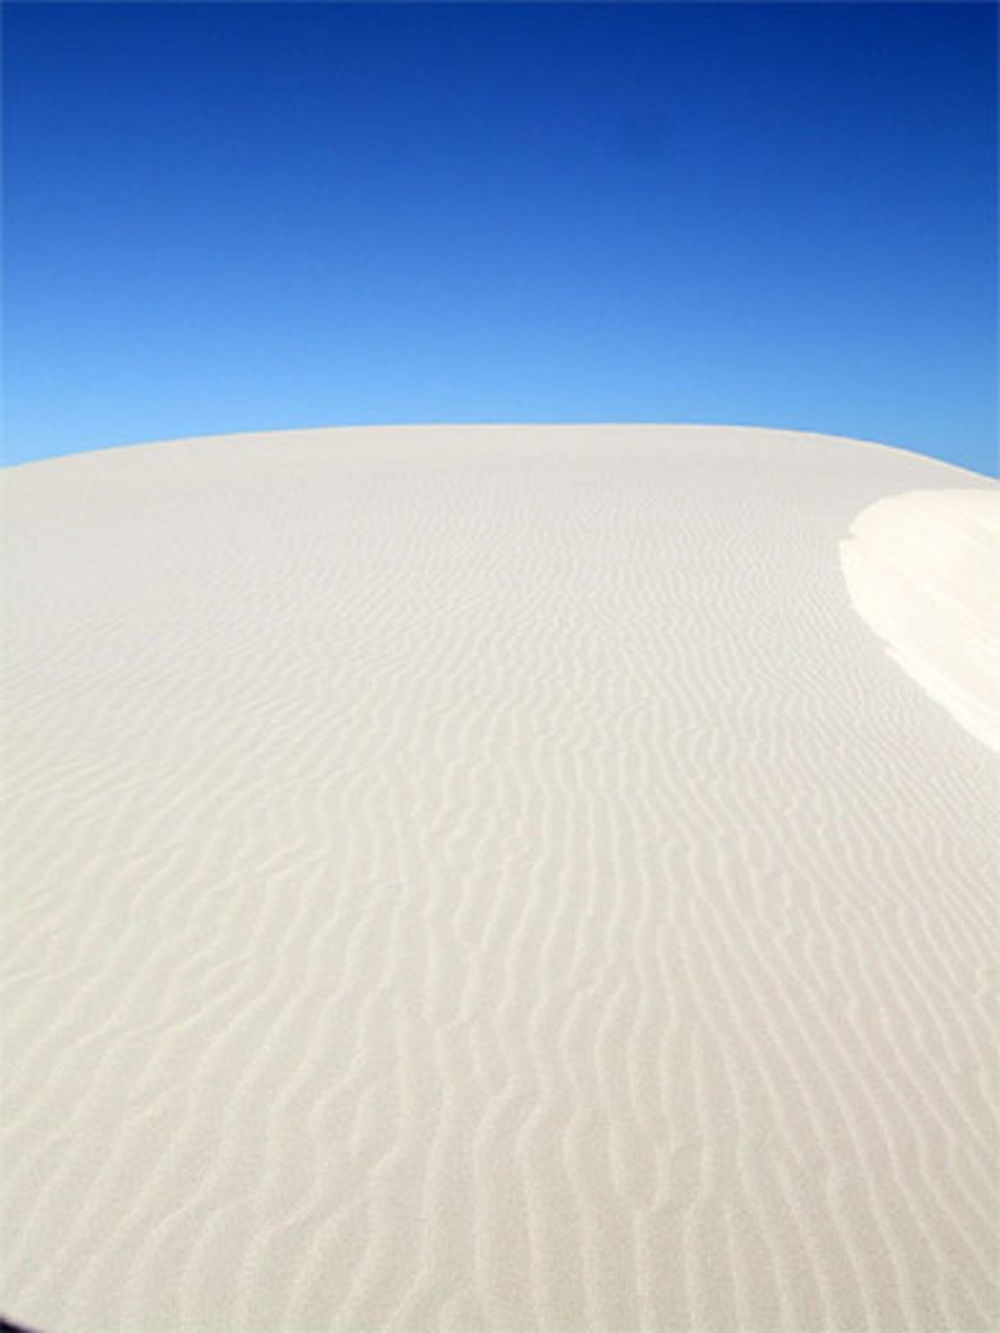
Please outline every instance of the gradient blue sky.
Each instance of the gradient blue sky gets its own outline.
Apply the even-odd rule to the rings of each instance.
[[[997,449],[996,9],[990,4],[16,4],[5,5],[5,461],[146,440],[305,426],[432,421],[698,421],[806,429],[880,440],[994,473]]]

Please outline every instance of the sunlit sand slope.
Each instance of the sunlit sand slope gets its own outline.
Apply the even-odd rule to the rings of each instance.
[[[838,553],[858,515],[884,498],[912,491],[989,490],[985,479],[900,451],[797,433],[699,427],[470,427],[295,432],[157,444],[26,465],[5,473],[6,620],[0,1310],[48,1333],[334,1333],[356,1330],[944,1333],[997,1327],[996,1133],[990,976],[996,861],[996,757],[893,661],[853,605]],[[934,615],[920,602],[920,644]]]
[[[1000,490],[967,489],[911,492],[885,499],[865,509],[851,526],[851,538],[841,545],[841,557],[852,600],[900,665],[976,737],[1000,753]]]

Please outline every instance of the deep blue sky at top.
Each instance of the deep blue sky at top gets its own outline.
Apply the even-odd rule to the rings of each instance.
[[[10,4],[5,7],[5,202],[6,460],[11,461],[158,438],[322,425],[432,421],[699,421],[809,429],[893,443],[986,471],[995,471],[997,395],[996,9],[990,4]]]

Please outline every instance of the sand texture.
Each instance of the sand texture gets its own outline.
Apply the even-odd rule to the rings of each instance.
[[[988,577],[980,554],[998,488],[984,478],[895,449],[785,431],[659,426],[458,426],[306,431],[162,443],[28,464],[5,471],[2,1110],[0,1312],[48,1333],[335,1333],[351,1330],[577,1333],[970,1333],[999,1327],[995,1000],[998,771],[989,690]]]

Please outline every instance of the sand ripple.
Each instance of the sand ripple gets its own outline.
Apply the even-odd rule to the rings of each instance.
[[[52,1333],[621,1330],[967,1332],[997,1327],[996,1123],[989,973],[997,851],[995,759],[895,666],[850,604],[837,549],[859,511],[903,490],[986,486],[969,474],[897,451],[781,432],[705,428],[512,426],[313,431],[142,446],[9,469],[3,479],[7,520],[3,1163],[0,1309]]]

